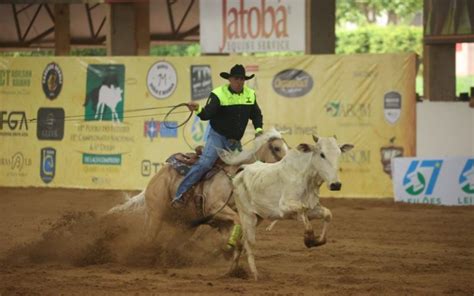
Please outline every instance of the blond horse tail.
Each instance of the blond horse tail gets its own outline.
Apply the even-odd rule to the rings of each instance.
[[[142,191],[142,192],[128,199],[125,203],[115,206],[108,211],[107,214],[119,214],[117,213],[129,214],[139,212],[145,210],[145,190]]]

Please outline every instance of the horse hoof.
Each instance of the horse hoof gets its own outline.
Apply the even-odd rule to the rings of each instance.
[[[229,245],[224,246],[226,247],[221,248],[221,252],[224,258],[224,259],[229,260],[233,257],[234,249],[235,248]]]

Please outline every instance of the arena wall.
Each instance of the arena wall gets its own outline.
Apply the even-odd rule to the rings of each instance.
[[[392,196],[390,159],[397,156],[415,156],[415,54],[360,54],[355,55],[321,55],[281,57],[34,57],[0,58],[0,186],[15,187],[48,187],[135,190],[142,190],[171,154],[188,151],[203,143],[209,124],[193,115],[185,126],[176,128],[191,115],[184,105],[176,109],[171,108],[194,99],[204,105],[211,89],[228,82],[218,74],[228,71],[235,63],[244,64],[249,74],[255,74],[255,78],[248,80],[247,85],[256,89],[258,102],[264,114],[264,129],[274,127],[283,132],[288,143],[294,147],[303,142],[310,143],[314,134],[325,136],[336,135],[340,143],[353,143],[356,148],[342,156],[340,163],[344,191],[337,192],[323,191],[323,196],[348,197],[381,197]],[[254,131],[251,124],[242,140],[245,145],[251,145]]]
[[[416,105],[416,110],[417,114],[416,119],[416,155],[419,157],[440,157],[463,156],[474,156],[474,108],[470,108],[468,102],[435,102],[425,101]]]

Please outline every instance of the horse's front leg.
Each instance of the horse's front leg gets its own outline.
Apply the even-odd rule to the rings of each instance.
[[[316,219],[323,219],[323,226],[321,234],[318,239],[317,245],[314,246],[319,246],[324,244],[326,243],[327,231],[330,223],[332,219],[332,214],[330,210],[318,204],[315,208],[307,212],[307,217],[308,215],[309,220]]]
[[[231,265],[227,274],[227,275],[232,276],[237,276],[239,268],[239,263],[240,257],[242,253],[243,247],[241,242],[240,242],[234,247],[233,252],[233,253]]]
[[[224,229],[222,227],[220,230],[223,235],[227,236],[227,242],[225,247],[224,252],[228,254],[231,254],[236,246],[242,235],[242,229],[239,215],[233,210],[228,206],[224,206],[224,208],[214,216],[214,220],[219,221],[225,224],[231,224],[233,227]],[[226,256],[226,254],[223,255]]]

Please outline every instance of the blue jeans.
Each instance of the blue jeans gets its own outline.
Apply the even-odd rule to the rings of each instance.
[[[182,195],[187,191],[202,178],[204,174],[208,172],[213,166],[218,157],[217,149],[231,149],[229,150],[241,149],[241,143],[236,141],[231,141],[227,139],[223,136],[219,134],[210,127],[209,126],[209,131],[204,149],[197,163],[193,165],[180,184],[177,190],[175,199],[180,199]]]

